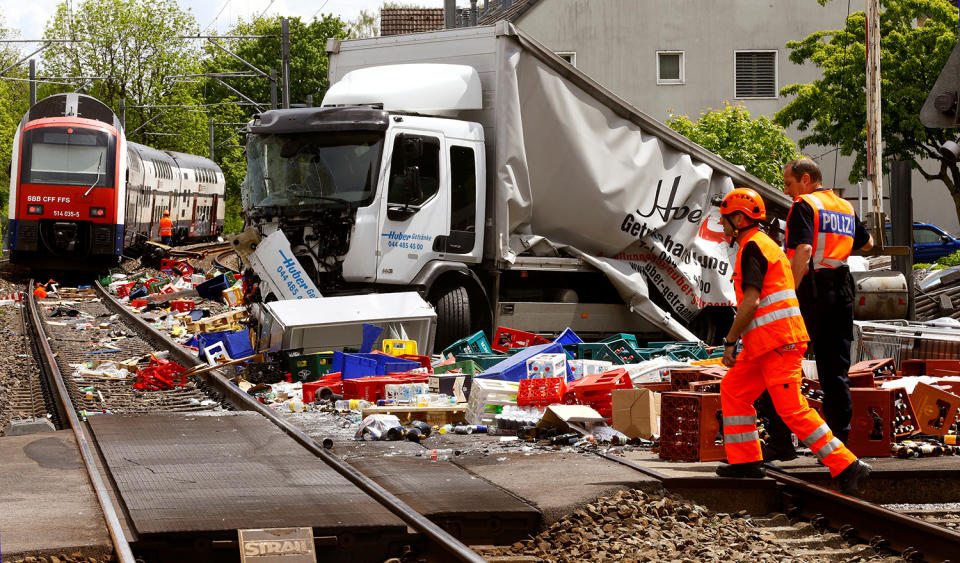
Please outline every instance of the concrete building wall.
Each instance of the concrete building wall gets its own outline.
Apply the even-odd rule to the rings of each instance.
[[[759,0],[540,0],[515,23],[555,52],[575,53],[575,66],[641,110],[662,121],[672,115],[688,115],[692,120],[709,108],[720,108],[726,102],[744,105],[753,116],[771,116],[789,102],[789,98],[735,99],[735,52],[741,50],[776,50],[777,91],[789,84],[813,82],[820,74],[814,66],[790,63],[786,42],[801,39],[818,30],[842,28],[847,14],[847,2],[833,1],[822,7],[814,1],[794,2]],[[933,222],[956,234],[960,229],[954,205],[942,182],[928,183],[917,173],[913,179],[915,220]],[[825,184],[836,186],[846,198],[857,198],[858,187],[847,182],[853,157],[839,157],[832,147],[808,147],[802,151],[818,160],[823,171]],[[657,55],[658,51],[683,51],[684,79],[682,84],[657,84]],[[796,141],[803,133],[792,127],[786,133]],[[851,5],[851,10],[864,10],[861,2]]]

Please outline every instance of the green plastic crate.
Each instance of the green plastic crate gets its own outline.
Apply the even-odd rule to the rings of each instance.
[[[475,375],[481,372],[480,366],[472,360],[467,360],[463,361],[459,361],[455,363],[434,368],[434,373],[439,374],[447,373],[447,372],[458,369],[464,373]]]
[[[294,381],[310,382],[318,379],[329,372],[332,366],[333,352],[321,352],[317,353],[289,357],[287,367]]]
[[[620,333],[607,337],[597,342],[602,343],[610,343],[615,342],[618,340],[623,340],[630,344],[636,351],[641,348],[637,339],[635,335],[627,333]]]
[[[479,331],[474,334],[456,341],[447,347],[441,352],[444,357],[452,355],[458,359],[463,354],[491,354],[493,351],[483,331]]]
[[[577,359],[602,360],[609,361],[616,365],[622,365],[626,362],[610,348],[609,344],[599,343],[590,343],[586,344],[577,344]]]
[[[473,361],[482,370],[486,370],[495,365],[508,358],[506,355],[492,354],[473,355],[469,354],[460,354],[455,356],[458,362],[469,361]]]

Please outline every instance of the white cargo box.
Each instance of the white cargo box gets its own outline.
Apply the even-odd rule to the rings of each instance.
[[[304,354],[341,349],[345,347],[360,348],[363,340],[362,324],[372,324],[384,329],[380,338],[397,338],[416,341],[420,350],[432,350],[436,321],[434,308],[415,292],[326,297],[322,298],[279,301],[258,305],[254,314],[260,323],[261,347],[269,345],[269,352],[302,348]]]

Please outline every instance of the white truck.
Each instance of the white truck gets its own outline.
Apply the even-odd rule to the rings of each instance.
[[[509,23],[491,26],[328,43],[330,87],[321,107],[266,111],[254,118],[247,130],[248,173],[242,190],[244,220],[264,237],[280,229],[291,242],[292,251],[324,295],[418,290],[437,309],[437,349],[480,328],[489,331],[499,325],[540,333],[558,333],[568,326],[582,336],[629,332],[643,337],[718,340],[732,318],[731,250],[722,237],[718,211],[711,203],[738,184],[761,192],[773,223],[784,218],[791,202],[785,195],[635,109]]]

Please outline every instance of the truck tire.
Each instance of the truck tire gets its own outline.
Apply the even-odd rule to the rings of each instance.
[[[442,288],[436,295],[435,307],[437,316],[437,325],[434,349],[438,353],[452,343],[459,339],[469,335],[471,326],[469,295],[465,287],[460,286]]]

